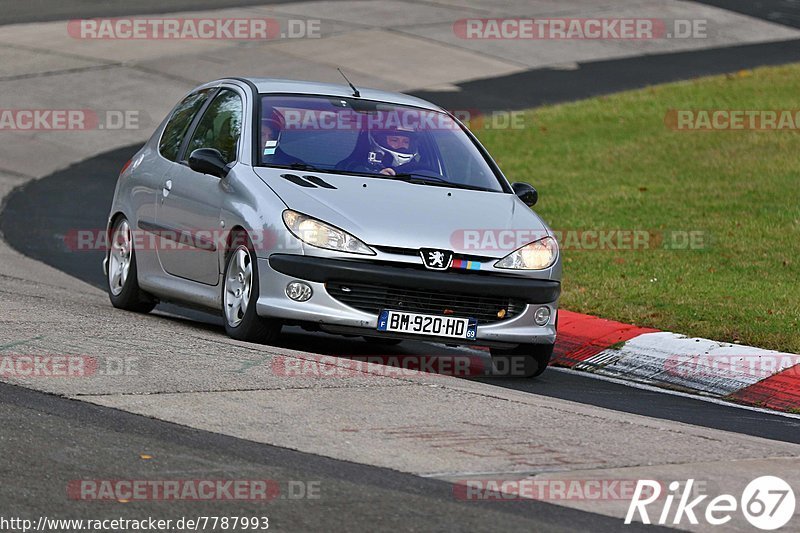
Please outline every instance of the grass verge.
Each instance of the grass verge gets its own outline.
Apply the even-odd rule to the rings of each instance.
[[[571,310],[697,336],[800,353],[800,131],[724,131],[702,132],[676,131],[666,126],[665,117],[670,109],[773,110],[799,109],[800,65],[788,65],[653,87],[574,103],[539,108],[526,112],[523,130],[482,130],[477,133],[512,181],[530,181],[540,192],[540,202],[535,209],[555,230],[571,232],[575,240],[563,250],[565,266],[562,306]],[[581,250],[581,243],[588,243],[586,230],[648,231],[654,236],[646,249]],[[686,233],[695,231],[695,249],[680,249]]]

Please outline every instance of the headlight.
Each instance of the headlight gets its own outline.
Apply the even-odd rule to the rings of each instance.
[[[364,255],[377,255],[374,251],[357,238],[342,230],[306,215],[287,209],[283,214],[283,219],[287,227],[295,237],[306,243],[320,248]]]
[[[542,270],[548,268],[554,264],[558,255],[558,246],[556,240],[551,237],[547,237],[529,244],[513,252],[495,264],[495,268],[508,269],[537,270]]]

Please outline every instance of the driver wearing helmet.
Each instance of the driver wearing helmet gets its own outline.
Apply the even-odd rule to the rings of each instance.
[[[419,151],[419,145],[417,133],[412,129],[396,128],[369,131],[368,135],[370,146],[370,150],[367,155],[367,166],[373,171],[386,175],[395,175],[401,173],[414,171],[418,167],[420,158]]]
[[[271,107],[265,107],[262,112],[261,131],[262,161],[266,164],[282,166],[289,166],[293,164],[302,164],[301,160],[288,154],[280,148],[280,144],[284,123],[283,115],[277,110]]]

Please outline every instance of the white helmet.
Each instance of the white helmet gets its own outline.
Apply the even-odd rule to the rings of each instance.
[[[391,166],[396,167],[408,163],[413,160],[418,153],[419,145],[416,132],[412,130],[398,127],[389,129],[370,130],[368,134],[373,150],[391,156]]]

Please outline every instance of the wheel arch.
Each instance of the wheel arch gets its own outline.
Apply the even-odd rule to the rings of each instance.
[[[243,234],[247,235],[248,240],[250,240],[249,234],[247,230],[240,224],[235,224],[228,233],[226,240],[225,247],[223,255],[226,259],[233,246],[233,240],[237,234]]]
[[[117,210],[111,214],[108,218],[107,225],[105,231],[105,240],[106,246],[105,255],[105,259],[107,262],[111,250],[111,246],[112,232],[115,225],[120,218],[123,217],[128,218],[122,210]],[[104,268],[105,271],[105,265]]]

